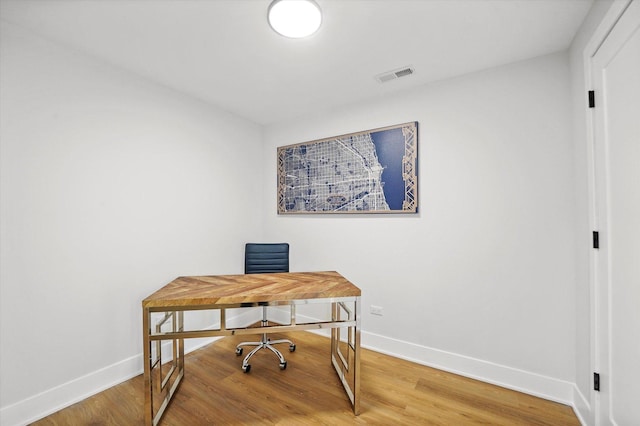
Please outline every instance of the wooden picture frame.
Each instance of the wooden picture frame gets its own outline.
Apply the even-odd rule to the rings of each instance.
[[[277,148],[277,202],[278,214],[331,214],[354,213],[418,213],[418,181],[417,158],[418,122],[407,123],[290,145]]]

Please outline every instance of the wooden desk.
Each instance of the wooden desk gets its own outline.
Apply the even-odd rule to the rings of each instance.
[[[287,331],[331,328],[331,361],[352,404],[355,416],[359,414],[360,368],[360,289],[336,272],[306,272],[185,277],[179,277],[142,301],[143,315],[143,352],[145,395],[145,424],[156,425],[184,377],[184,338],[270,333]],[[226,328],[226,309],[259,306],[284,306],[291,306],[290,324],[253,328]],[[218,310],[220,314],[220,327],[212,330],[184,330],[184,311]],[[313,303],[331,304],[331,320],[297,324],[295,312],[296,305]],[[162,362],[162,341],[171,341],[171,354],[169,362]],[[343,327],[347,331],[346,336],[340,334]]]

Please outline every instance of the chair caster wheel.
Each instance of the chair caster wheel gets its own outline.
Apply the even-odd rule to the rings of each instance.
[[[280,363],[279,366],[281,370],[285,370],[287,366],[286,360],[285,362]]]
[[[242,355],[243,351],[243,348],[241,347],[237,347],[235,351],[236,355],[238,356]]]
[[[289,351],[292,352],[294,352],[296,350],[296,346],[295,344],[291,344],[289,347]]]
[[[250,371],[251,367],[251,365],[247,364],[245,367],[243,364],[242,369],[244,373],[248,373]]]

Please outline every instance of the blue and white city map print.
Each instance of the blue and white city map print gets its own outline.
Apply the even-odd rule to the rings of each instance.
[[[403,124],[278,148],[278,214],[294,213],[417,213],[417,122]]]

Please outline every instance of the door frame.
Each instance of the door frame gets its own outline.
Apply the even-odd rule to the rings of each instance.
[[[596,168],[601,166],[605,159],[598,160],[596,153],[598,148],[596,144],[596,117],[598,105],[602,105],[601,94],[595,93],[595,108],[589,108],[586,113],[587,133],[587,164],[589,225],[592,231],[602,231],[607,224],[605,218],[601,217],[600,212],[607,209],[607,200],[599,198],[607,192],[599,188],[598,176]],[[601,255],[597,249],[591,249],[589,255],[589,265],[588,270],[590,299],[590,333],[591,345],[590,349],[591,371],[595,373],[601,371],[603,364],[609,361],[609,356],[602,356],[603,346],[608,344],[600,328],[602,315],[610,315],[608,310],[598,298],[602,291],[600,287],[600,275],[607,272],[600,269]],[[585,87],[585,107],[587,104],[587,92],[593,89],[595,73],[592,67],[592,60],[619,20],[633,0],[614,0],[608,11],[589,41],[583,52],[583,63]],[[601,395],[591,387],[589,398],[591,415],[595,425],[602,425],[603,413],[602,406]]]

